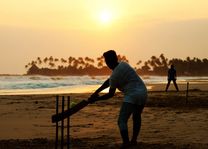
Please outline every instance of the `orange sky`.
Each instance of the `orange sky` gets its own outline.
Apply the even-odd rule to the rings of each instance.
[[[5,73],[20,74],[25,73],[24,65],[39,56],[43,58],[51,55],[58,58],[72,56],[76,57],[81,56],[98,57],[105,51],[109,49],[115,49],[119,54],[126,55],[131,64],[135,64],[138,60],[146,60],[153,55],[158,55],[162,53],[169,58],[177,57],[178,58],[184,58],[188,56],[193,57],[208,58],[208,8],[208,0],[173,0],[169,1],[165,0],[114,0],[75,0],[63,0],[59,1],[55,0],[12,0],[10,1],[0,0],[0,49],[1,53],[0,58],[0,74]]]

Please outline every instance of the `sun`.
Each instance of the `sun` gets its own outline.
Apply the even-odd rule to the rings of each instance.
[[[109,24],[112,20],[112,13],[109,11],[105,10],[101,12],[99,18],[101,23],[104,24]]]

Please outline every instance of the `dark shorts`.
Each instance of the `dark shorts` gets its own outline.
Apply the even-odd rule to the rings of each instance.
[[[128,129],[127,127],[127,123],[129,118],[131,115],[132,114],[133,121],[140,123],[141,119],[141,114],[143,110],[144,106],[133,104],[125,102],[123,102],[121,107],[119,116],[118,121],[119,128],[122,130],[124,130]]]

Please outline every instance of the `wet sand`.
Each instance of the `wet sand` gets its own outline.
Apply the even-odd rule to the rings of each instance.
[[[139,138],[138,139],[139,144],[133,148],[156,149],[173,149],[177,148],[204,149],[208,148],[208,91],[196,89],[192,89],[189,93],[188,100],[186,104],[186,92],[184,91],[177,92],[173,91],[168,92],[160,91],[149,91],[148,101],[142,115],[142,126]],[[55,126],[51,121],[51,117],[55,112],[55,95],[0,95],[0,149],[49,149],[54,148]],[[117,125],[117,120],[120,106],[122,102],[122,93],[117,93],[115,97],[106,101],[100,101],[90,105],[70,117],[71,123],[70,122],[71,148],[73,149],[118,149],[121,143],[121,139]],[[73,102],[78,102],[89,97],[89,93],[76,93],[72,94],[68,94]],[[132,135],[132,121],[130,118],[129,123],[129,134]]]

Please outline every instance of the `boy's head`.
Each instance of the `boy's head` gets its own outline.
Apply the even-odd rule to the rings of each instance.
[[[118,60],[116,52],[114,50],[110,50],[106,52],[103,54],[103,55],[105,59],[105,61],[107,65],[110,69],[114,69],[117,65],[118,64]]]

